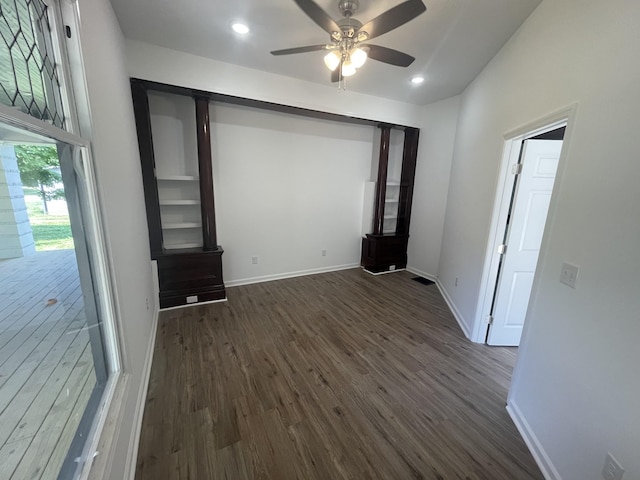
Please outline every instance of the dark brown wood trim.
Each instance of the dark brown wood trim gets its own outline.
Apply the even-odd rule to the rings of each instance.
[[[384,217],[388,163],[390,139],[390,127],[387,125],[380,125],[381,133],[377,183],[375,192],[374,235],[382,235],[384,226]]]
[[[154,150],[147,90],[143,82],[132,79],[131,84],[133,104],[141,163],[143,185],[145,193],[145,202],[147,217],[151,258],[155,259],[163,253],[163,242],[158,193],[155,170]]]
[[[409,231],[413,195],[417,155],[419,129],[416,128],[406,127],[405,132],[400,192],[398,210],[398,216],[396,230],[396,235],[408,235]]]
[[[210,132],[209,101],[209,96],[194,96],[196,107],[196,123],[200,192],[203,244],[203,250],[208,251],[215,250],[217,246],[214,194],[214,188],[212,166],[212,158]]]
[[[377,126],[380,124],[380,120],[369,119],[321,111],[260,100],[241,97],[219,93],[209,92],[140,79],[132,79],[134,81],[144,84],[148,89],[163,92],[194,97],[199,96],[206,96],[212,101],[256,108],[312,118],[353,124]],[[402,129],[407,127],[406,125],[394,124],[388,124],[392,128],[397,128]]]

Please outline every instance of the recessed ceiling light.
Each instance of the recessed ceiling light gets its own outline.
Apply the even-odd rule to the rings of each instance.
[[[411,82],[416,85],[418,85],[424,82],[424,77],[420,76],[415,76],[411,78]]]
[[[232,28],[236,33],[244,35],[245,34],[249,33],[250,30],[248,26],[244,24],[240,23],[233,23]]]

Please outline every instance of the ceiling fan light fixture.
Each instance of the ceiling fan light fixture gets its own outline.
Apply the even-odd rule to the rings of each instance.
[[[363,66],[367,59],[367,53],[364,49],[360,48],[356,48],[350,52],[350,58],[352,63],[355,68],[359,68]]]
[[[343,62],[341,72],[343,77],[353,76],[356,72],[356,68],[350,60],[347,60]]]
[[[329,70],[333,71],[339,66],[341,58],[340,59],[340,54],[336,51],[330,51],[324,58],[324,62],[326,66]]]
[[[359,31],[357,35],[356,40],[359,42],[363,42],[369,39],[369,35],[367,32],[363,31]]]
[[[244,35],[248,34],[250,30],[248,26],[242,23],[237,22],[237,23],[232,24],[232,28],[235,32],[239,34]]]
[[[338,83],[338,88],[346,89],[346,78],[355,74],[358,68],[362,67],[369,57],[376,61],[399,67],[408,67],[415,61],[414,57],[394,49],[366,43],[370,40],[385,34],[411,21],[427,10],[422,0],[405,0],[398,5],[385,11],[370,21],[364,24],[354,17],[359,7],[359,0],[337,0],[342,18],[335,20],[314,0],[293,0],[313,22],[330,35],[329,43],[276,50],[269,52],[276,56],[328,50],[324,55],[324,63],[331,72],[331,83]]]

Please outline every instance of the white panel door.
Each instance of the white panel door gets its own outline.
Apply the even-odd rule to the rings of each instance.
[[[516,194],[512,206],[508,229],[507,245],[496,287],[497,289],[493,311],[493,323],[490,327],[487,343],[493,345],[518,346],[521,336],[532,286],[559,158],[563,141],[553,140],[526,140],[522,160],[522,172],[518,181]]]

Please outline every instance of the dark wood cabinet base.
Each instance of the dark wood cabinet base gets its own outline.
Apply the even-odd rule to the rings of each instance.
[[[157,257],[160,294],[160,308],[166,308],[184,305],[224,299],[226,295],[222,274],[222,257],[223,249],[218,246],[217,250],[203,251],[198,249],[173,250],[169,253],[163,254]]]
[[[374,273],[379,273],[393,270],[406,268],[407,260],[407,255],[408,235],[388,234],[377,235],[373,234],[367,234],[362,241],[362,251],[361,264],[365,270]]]

